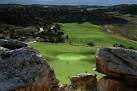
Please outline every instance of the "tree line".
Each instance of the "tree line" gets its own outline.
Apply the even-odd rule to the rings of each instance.
[[[18,6],[14,7],[0,7],[0,23],[13,24],[13,25],[24,26],[40,25],[49,24],[52,22],[88,22],[86,21],[91,22],[97,24],[119,23],[123,23],[127,22],[126,20],[110,15],[102,10],[102,9],[91,10],[87,10],[86,8],[73,9],[67,8],[51,8],[46,8],[43,6]]]

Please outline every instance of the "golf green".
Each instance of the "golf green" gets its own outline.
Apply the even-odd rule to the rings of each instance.
[[[66,60],[67,61],[77,61],[82,60],[88,58],[86,56],[79,54],[75,54],[71,53],[73,54],[69,53],[65,53],[67,54],[61,54],[56,56],[57,59],[58,57],[58,60],[62,61]]]

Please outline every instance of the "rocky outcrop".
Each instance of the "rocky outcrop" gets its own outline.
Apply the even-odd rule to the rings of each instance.
[[[60,86],[59,91],[75,91],[70,83],[70,85],[65,84],[67,85],[62,85]]]
[[[83,74],[79,74],[75,76],[74,75],[71,79],[71,85],[72,85],[74,90],[79,89],[81,91],[87,90],[92,91],[96,91],[96,87],[97,81],[96,76],[91,74],[85,73]]]
[[[16,40],[10,40],[0,39],[0,46],[8,49],[16,49],[24,47],[27,47],[27,44],[23,42]]]
[[[0,91],[137,91],[137,86],[136,88],[137,80],[137,51],[133,50],[126,49],[120,48],[107,48],[99,49],[96,56],[96,65],[97,71],[106,75],[106,76],[101,79],[97,82],[96,75],[88,74],[90,73],[79,74],[70,78],[71,82],[71,84],[70,85],[58,86],[58,81],[55,76],[54,72],[46,61],[37,50],[27,47],[27,44],[24,43],[19,41],[13,40],[0,40]]]
[[[44,58],[35,50],[34,49],[25,47],[12,50],[6,49],[7,47],[5,48],[1,47],[0,50],[0,91],[58,91],[58,81],[55,76],[54,72]],[[17,42],[14,42],[14,44],[12,41],[13,45]],[[8,40],[7,43],[9,43]]]
[[[126,87],[122,81],[120,80],[115,79],[113,78],[105,77],[101,79],[100,79],[97,86],[98,86],[97,89],[99,91],[127,91],[126,88]]]
[[[60,91],[96,91],[96,87],[97,83],[96,75],[94,75],[87,73],[81,73],[83,74],[79,74],[75,76],[73,76],[70,78],[71,84],[69,85],[65,85],[61,87],[60,86]]]
[[[137,86],[136,88],[137,80],[137,51],[133,50],[126,49],[120,48],[105,48],[98,50],[96,58],[97,59],[96,62],[97,71],[106,75],[108,76],[103,78],[98,82],[97,90],[98,88],[98,91],[137,91]]]
[[[97,71],[105,74],[111,76],[120,78],[131,79],[137,79],[137,51],[127,49],[119,48],[103,48],[105,49],[100,49],[97,54],[96,59],[97,57],[96,65],[97,63],[96,67],[97,65]]]
[[[107,76],[102,77],[98,82],[95,75],[87,74],[81,74],[74,76],[69,80],[71,80],[71,84],[69,85],[63,86],[60,91],[137,91],[137,86],[136,88],[137,80],[137,51],[133,50],[126,49],[120,48],[102,48],[97,51],[96,59],[96,67],[97,71],[106,75]]]
[[[136,83],[130,82],[129,80],[129,82],[124,80],[112,77],[103,77],[103,78],[99,80],[97,87],[97,91],[137,91]]]

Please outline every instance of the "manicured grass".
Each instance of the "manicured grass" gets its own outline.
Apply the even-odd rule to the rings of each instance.
[[[69,35],[69,42],[73,43],[71,44],[77,44],[75,43],[81,44],[85,44],[91,42],[95,44],[96,46],[103,47],[107,47],[111,46],[116,43],[122,44],[126,46],[130,46],[137,47],[135,44],[127,39],[121,37],[115,36],[110,35],[102,31],[100,26],[94,25],[90,23],[84,23],[80,24],[76,23],[66,23],[64,24],[63,25],[63,29],[65,33]]]
[[[126,46],[132,46],[136,48],[137,48],[137,43],[124,38],[110,35],[105,33],[101,31],[101,27],[88,23],[79,24],[77,23],[64,23],[66,24],[62,24],[64,32],[67,34],[68,34],[69,38],[66,43],[59,44],[43,43],[37,42],[33,44],[29,45],[39,50],[42,54],[48,61],[51,66],[54,70],[58,79],[59,79],[62,84],[70,83],[69,82],[69,76],[70,78],[73,74],[74,75],[85,72],[96,73],[98,74],[98,73],[94,71],[95,67],[95,55],[97,48],[106,47],[113,47],[111,46],[115,43],[119,43],[122,44]],[[91,42],[95,44],[96,45],[91,47],[86,45],[88,43]],[[98,78],[102,75],[100,74],[98,76]]]
[[[85,46],[75,46],[67,44],[58,44],[42,43],[35,43],[31,46],[39,50],[48,61],[53,68],[58,78],[61,82],[62,83],[64,84],[69,82],[69,78],[67,77],[69,77],[76,74],[83,72],[91,72],[89,73],[93,72],[92,69],[95,68],[95,55],[94,57],[96,49],[97,48]]]

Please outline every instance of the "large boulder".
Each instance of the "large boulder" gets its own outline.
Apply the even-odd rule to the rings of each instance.
[[[79,74],[75,76],[74,76],[69,80],[71,80],[71,84],[73,88],[72,87],[73,90],[71,91],[96,91],[96,87],[97,83],[96,75],[94,75],[87,73],[82,73],[84,74]]]
[[[25,48],[26,47],[17,49],[13,50],[10,50],[2,48],[0,50],[1,50],[4,52],[0,53],[0,91],[57,91],[58,89],[58,80],[57,80],[53,71],[46,61],[46,60],[42,58],[40,54],[35,50],[30,48]]]
[[[98,81],[97,90],[98,91],[127,91],[126,88],[126,86],[123,81],[118,80],[114,78],[105,77],[103,78]]]
[[[10,40],[0,39],[0,46],[8,49],[16,49],[24,47],[27,47],[27,44],[23,42],[16,40]]]
[[[103,49],[99,49],[96,56],[96,65],[97,71],[105,74],[111,77],[115,77],[124,79],[129,80],[135,80],[133,81],[137,80],[137,51],[133,50],[126,49],[120,48],[101,48]]]
[[[97,91],[137,91],[137,88],[135,84],[133,82],[131,86],[131,83],[124,80],[110,77],[104,77],[98,81],[97,87]]]
[[[123,82],[121,82],[118,80],[113,79],[111,78],[112,79],[107,78],[103,78],[101,79],[100,79],[97,86],[97,90],[100,91],[125,91],[125,89],[122,83]]]

